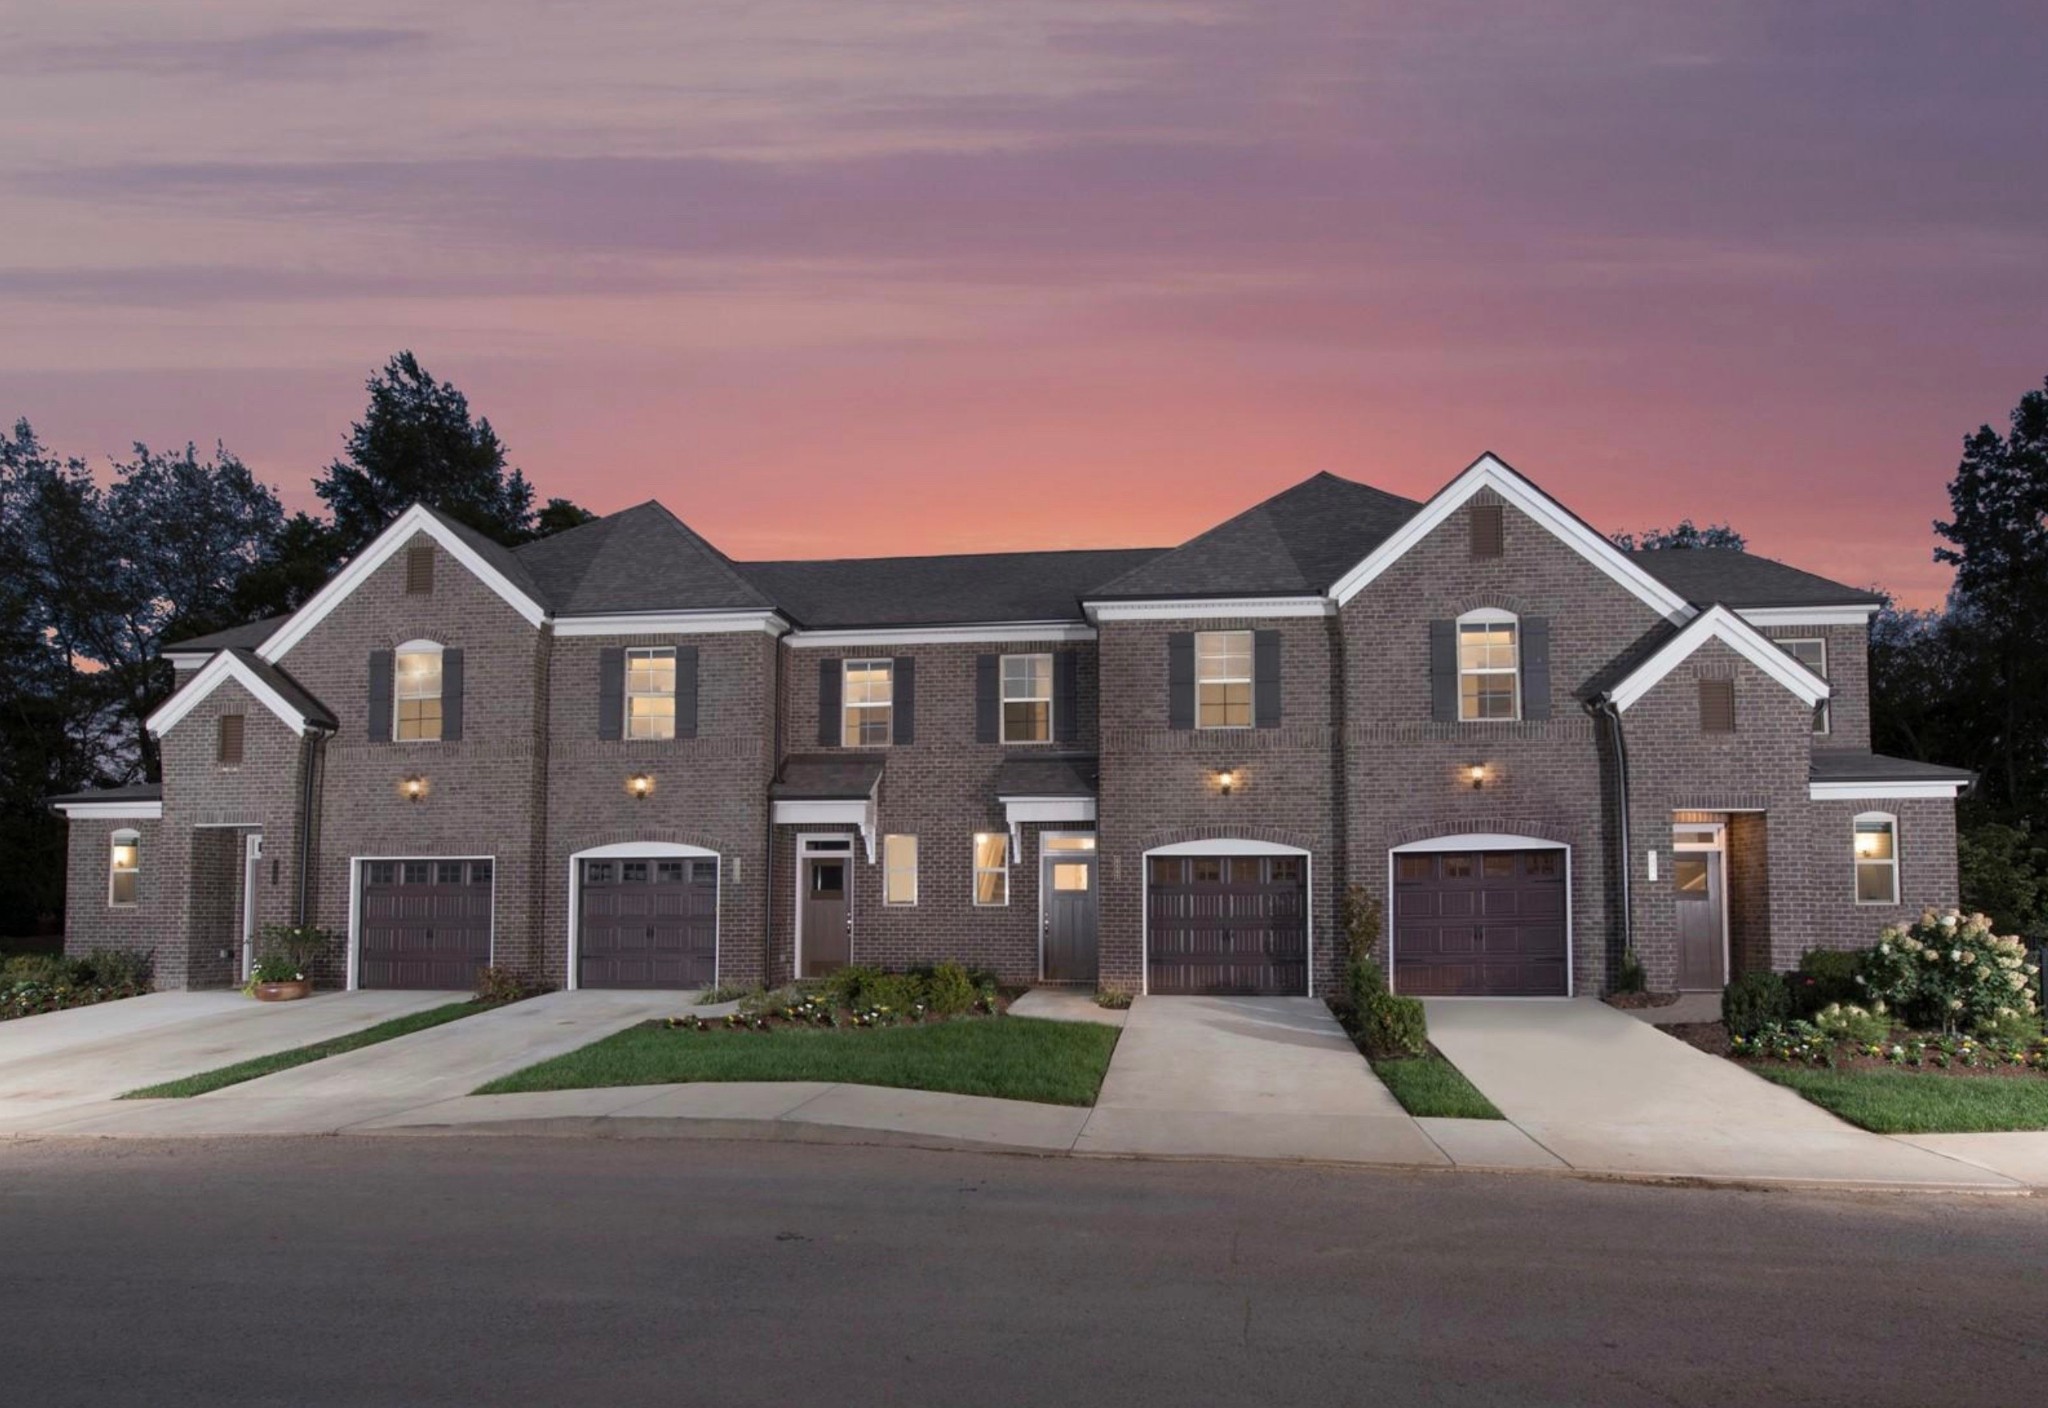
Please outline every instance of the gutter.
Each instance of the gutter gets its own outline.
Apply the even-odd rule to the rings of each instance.
[[[1621,863],[1619,872],[1622,927],[1625,955],[1634,955],[1632,899],[1633,849],[1630,820],[1630,791],[1628,753],[1620,710],[1614,704],[1610,695],[1603,693],[1587,704],[1589,711],[1608,720],[1617,778],[1617,826]]]

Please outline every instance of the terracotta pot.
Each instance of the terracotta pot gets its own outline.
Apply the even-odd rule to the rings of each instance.
[[[296,1000],[309,997],[313,986],[307,979],[277,982],[259,982],[254,987],[254,995],[258,1001],[272,1002]]]

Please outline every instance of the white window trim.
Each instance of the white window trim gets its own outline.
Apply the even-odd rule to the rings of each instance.
[[[1251,729],[1256,724],[1256,632],[1240,628],[1194,632],[1194,704],[1195,728],[1199,731],[1238,731]],[[1203,724],[1202,719],[1202,688],[1205,683],[1225,685],[1243,683],[1251,694],[1246,724]],[[1202,672],[1203,653],[1202,644],[1204,637],[1241,636],[1246,639],[1247,674],[1243,676],[1224,676],[1204,680]]]
[[[893,657],[850,657],[841,661],[840,714],[841,747],[850,748],[874,748],[891,746],[894,733],[894,704],[895,678]],[[855,703],[850,700],[849,688],[851,671],[857,666],[871,668],[879,666],[887,670],[889,686],[889,699],[887,703]],[[849,737],[849,713],[855,709],[868,710],[887,709],[889,737],[879,743],[863,743]]]
[[[1856,905],[1863,907],[1897,907],[1901,902],[1901,847],[1898,820],[1894,814],[1872,811],[1857,814],[1851,822],[1852,894]],[[1856,855],[1854,847],[1857,828],[1861,825],[1880,822],[1887,826],[1891,844],[1891,856],[1887,859],[1865,859]],[[1889,900],[1863,900],[1859,881],[1861,868],[1867,865],[1887,865],[1891,875],[1891,892]]]
[[[1820,664],[1816,674],[1824,681],[1829,679],[1829,651],[1827,638],[1823,636],[1776,637],[1778,645],[1792,656],[1791,646],[1808,644],[1817,645],[1820,650]],[[1832,699],[1824,699],[1815,706],[1815,719],[1817,726],[1813,731],[1815,736],[1827,736],[1832,734]]]
[[[108,907],[116,909],[133,909],[139,906],[142,849],[140,832],[131,828],[120,828],[110,834],[108,846]],[[115,877],[120,874],[134,874],[136,899],[121,902],[115,898]],[[132,847],[135,852],[136,863],[132,867],[124,868],[114,865],[114,851],[124,845]]]
[[[1006,746],[1033,746],[1051,743],[1058,732],[1054,712],[1056,708],[1055,655],[1050,652],[1026,652],[1013,655],[1000,655],[998,665],[998,692],[999,740]],[[1012,660],[1041,660],[1045,662],[1045,693],[1042,699],[1046,706],[1046,732],[1044,738],[1025,738],[1013,739],[1009,736],[1007,706],[1010,702],[1029,703],[1041,702],[1038,695],[1020,696],[1013,700],[1008,691],[1010,684],[1006,664]]]
[[[403,656],[411,654],[444,654],[444,646],[432,640],[420,639],[406,642],[393,650],[391,742],[412,744],[439,743],[445,740],[446,726],[445,716],[440,720],[440,732],[436,737],[407,739],[400,736],[402,704],[407,698],[442,698],[445,690],[445,675],[441,674],[444,663],[437,666],[437,679],[439,686],[435,695],[406,696],[403,692],[403,673],[397,664]]]
[[[675,673],[678,652],[674,646],[641,646],[625,648],[623,661],[624,677],[623,685],[624,713],[622,732],[625,739],[641,741],[672,741],[675,736],[675,715],[672,708],[668,716],[669,731],[666,735],[634,734],[632,699],[637,698],[668,698],[672,704],[676,700]],[[664,656],[670,661],[670,688],[666,690],[636,691],[632,688],[633,662],[636,656],[655,660]]]
[[[1459,722],[1486,724],[1521,722],[1523,705],[1521,681],[1522,645],[1519,629],[1519,617],[1514,613],[1498,608],[1479,608],[1460,615],[1456,620],[1455,643],[1458,653]],[[1507,625],[1512,628],[1513,664],[1505,669],[1493,667],[1467,669],[1463,664],[1462,651],[1463,632],[1466,625],[1483,626]],[[1467,675],[1507,675],[1511,677],[1513,689],[1513,712],[1505,718],[1467,717],[1464,713],[1463,679]]]
[[[1012,840],[1009,831],[973,833],[970,854],[970,900],[973,908],[1009,908],[1011,894]],[[986,873],[997,873],[997,867],[981,867],[976,851],[983,840],[1001,840],[1003,847],[1003,862],[999,872],[1003,875],[1003,898],[999,903],[982,901],[979,897],[979,875]]]
[[[888,833],[882,837],[882,860],[883,878],[882,891],[884,908],[913,908],[919,904],[919,842],[915,833]],[[910,899],[898,900],[890,898],[890,878],[893,873],[898,873],[906,867],[892,865],[891,842],[908,840],[910,853],[908,869],[910,880]]]

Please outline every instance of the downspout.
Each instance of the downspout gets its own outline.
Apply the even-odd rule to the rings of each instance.
[[[310,872],[317,774],[324,769],[324,749],[330,731],[314,729],[308,731],[302,765],[301,792],[298,821],[298,843],[295,924],[303,928],[309,921]]]
[[[1632,900],[1633,849],[1631,836],[1629,768],[1626,741],[1620,712],[1608,694],[1601,694],[1588,706],[1594,713],[1608,721],[1617,781],[1616,820],[1621,859],[1620,882],[1624,955],[1634,955]]]

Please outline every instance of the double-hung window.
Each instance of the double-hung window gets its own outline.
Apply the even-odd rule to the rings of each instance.
[[[114,831],[111,838],[109,882],[109,904],[113,907],[133,907],[138,903],[140,860],[140,834],[130,828]]]
[[[973,902],[977,907],[1006,906],[1008,902],[1008,833],[977,833],[973,839]]]
[[[893,661],[889,659],[851,659],[843,662],[843,704],[842,745],[849,747],[886,745],[891,742],[893,726]]]
[[[1853,852],[1855,868],[1855,897],[1858,904],[1893,905],[1898,903],[1898,855],[1896,818],[1884,813],[1865,813],[1853,818]]]
[[[1780,639],[1777,643],[1783,650],[1824,681],[1828,679],[1827,644],[1825,638]],[[1823,735],[1831,732],[1831,700],[1823,699],[1815,706],[1813,718],[1813,733]]]
[[[888,834],[883,839],[884,903],[893,906],[915,906],[918,901],[918,837],[911,834]]]
[[[1505,611],[1486,609],[1466,613],[1456,622],[1460,721],[1511,721],[1520,718],[1518,618]]]
[[[1196,722],[1198,729],[1249,728],[1253,724],[1253,633],[1249,631],[1214,631],[1196,633]]]
[[[441,646],[426,642],[412,642],[395,652],[394,686],[395,692],[395,738],[399,741],[440,741],[443,736],[442,703],[443,676]]]
[[[1052,736],[1053,657],[1049,654],[1003,656],[1001,663],[1002,742],[1006,744],[1048,742]]]
[[[668,740],[675,738],[676,706],[676,653],[673,647],[635,648],[625,651],[625,736],[630,739]]]

